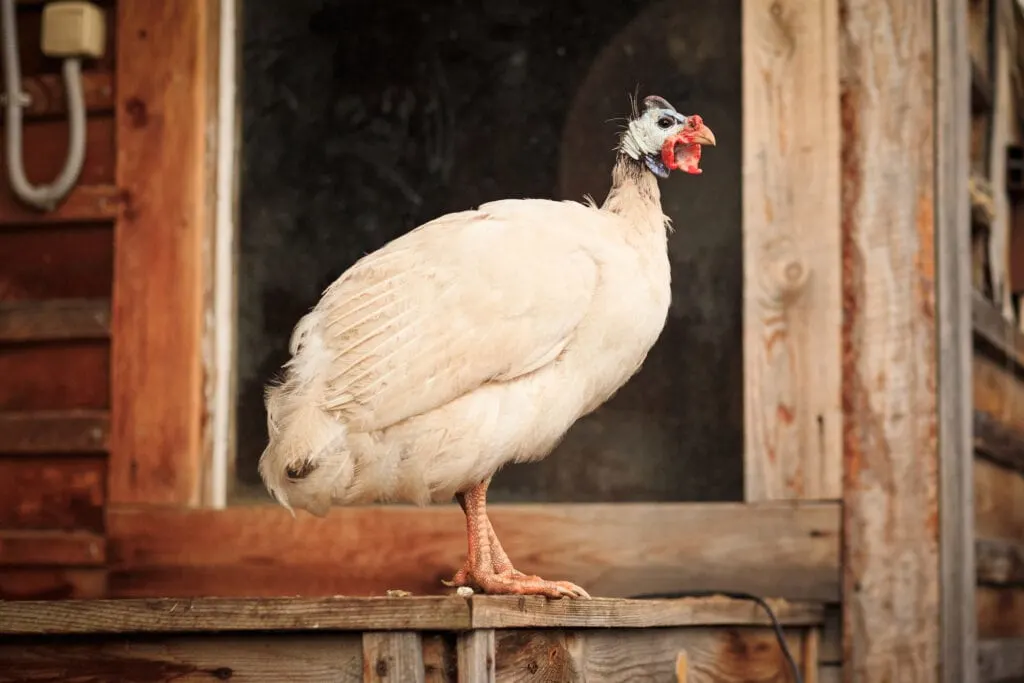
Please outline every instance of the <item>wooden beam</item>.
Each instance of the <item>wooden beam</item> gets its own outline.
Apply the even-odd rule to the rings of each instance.
[[[112,220],[116,217],[121,197],[116,187],[111,184],[81,184],[72,189],[59,206],[53,211],[45,212],[23,205],[8,193],[0,193],[0,226],[98,222]]]
[[[266,505],[219,510],[129,509],[108,509],[107,530],[114,548],[110,590],[113,597],[327,595],[380,595],[393,588],[421,594],[437,594],[462,563],[466,552],[465,521],[457,506],[336,508],[324,520],[300,513],[295,519],[278,506]],[[688,590],[736,590],[796,600],[839,601],[839,504],[618,504],[494,505],[488,510],[505,549],[523,571],[576,582],[598,597],[626,597],[645,593]]]
[[[27,120],[35,118],[65,116],[67,112],[66,87],[63,77],[58,74],[41,74],[22,78],[22,88],[29,98],[29,104],[22,111]],[[84,103],[87,114],[108,114],[113,111],[114,99],[113,74],[107,71],[84,71],[81,76],[81,80]]]
[[[1006,638],[988,639],[980,641],[978,645],[978,655],[979,683],[1010,683],[1024,679],[1024,637]]]
[[[927,372],[937,373],[938,431],[938,510],[929,509],[939,514],[939,591],[940,595],[939,652],[940,680],[946,683],[974,683],[977,679],[977,627],[974,601],[976,584],[972,418],[972,296],[970,166],[972,70],[969,49],[968,0],[934,0],[934,113],[935,177],[934,224],[930,226],[926,216],[918,216],[917,230],[933,234],[935,249],[934,293],[924,292],[923,305],[934,296],[938,367],[930,370],[928,361],[922,364]],[[929,329],[928,315],[920,317],[922,331]],[[921,584],[926,596],[931,589],[926,581]],[[928,491],[923,503],[933,505]],[[927,248],[927,236],[918,246]],[[926,283],[931,273],[923,272]],[[927,400],[927,386],[921,396]]]
[[[975,340],[980,343],[981,351],[987,356],[999,361],[1009,363],[1008,371],[1012,372],[1015,368],[1024,370],[1024,334],[1005,319],[994,304],[975,291],[972,295],[972,324]]]
[[[145,633],[299,631],[317,629],[368,631],[453,630],[504,628],[603,628],[640,629],[658,626],[769,626],[765,612],[752,603],[715,597],[666,600],[630,600],[603,598],[568,603],[535,596],[472,596],[468,598],[450,595],[397,597],[248,598],[132,599],[47,602],[26,601],[0,603],[0,635],[112,633]],[[824,614],[818,605],[778,602],[773,605],[779,624],[786,626],[820,626]],[[522,609],[530,616],[514,616]]]
[[[363,683],[390,683],[395,680],[411,683],[424,683],[424,670],[422,638],[420,633],[400,631],[368,631],[362,634]]]
[[[1003,539],[980,538],[975,541],[977,564],[977,583],[982,584],[1024,586],[1024,543]]]
[[[945,642],[944,594],[940,594],[940,532],[939,498],[947,492],[940,486],[939,411],[937,356],[945,341],[936,348],[936,218],[953,221],[948,208],[936,204],[936,152],[938,141],[949,142],[946,133],[936,131],[936,97],[950,85],[936,86],[936,21],[947,21],[948,9],[933,0],[841,0],[841,80],[843,202],[842,217],[844,469],[843,597],[844,677],[847,682],[897,680],[909,683],[933,683],[940,675],[940,655]],[[956,661],[941,669],[943,680],[957,680],[959,654]],[[954,357],[956,374],[962,372],[960,360]],[[953,310],[942,302],[939,313]]]
[[[106,451],[109,426],[109,413],[104,411],[72,410],[68,411],[45,411],[22,413],[0,413],[0,454],[16,454],[102,453]]]
[[[840,315],[841,309],[839,229],[840,221],[837,0],[781,0],[774,2],[743,2],[743,93],[744,373],[745,379],[745,496],[748,501],[799,499],[837,499],[841,497]]]
[[[1024,476],[983,459],[975,459],[974,473],[975,487],[975,525],[977,537],[984,538],[1024,539]]]
[[[76,566],[91,566],[102,567],[106,561],[106,542],[103,536],[91,532],[73,531],[0,530],[0,567],[55,566],[71,567]]]
[[[109,339],[110,315],[110,300],[95,299],[66,300],[0,302],[0,342],[33,342],[62,340]]]
[[[217,4],[179,0],[155,3],[144,0],[124,0],[117,3],[117,182],[125,197],[115,228],[116,239],[112,363],[112,419],[109,494],[112,502],[186,505],[198,502],[203,419],[202,334],[203,269],[202,250],[210,209],[208,191],[215,170],[207,162],[208,122],[212,120],[207,90],[207,77],[216,67],[216,56],[208,51],[208,35]]]
[[[5,502],[0,508],[0,529],[44,529],[85,530],[101,533],[104,527],[105,465],[103,457],[76,457],[16,458],[2,457],[0,461],[0,500]]]
[[[974,435],[973,442],[975,454],[993,461],[1005,467],[1024,473],[1024,432],[1005,424],[991,415],[983,411],[974,411],[973,425]]]

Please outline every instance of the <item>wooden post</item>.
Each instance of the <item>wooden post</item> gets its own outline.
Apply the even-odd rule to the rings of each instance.
[[[745,500],[838,499],[841,494],[840,320],[838,18],[837,0],[744,0],[743,5],[743,159],[745,422]]]
[[[211,212],[209,193],[214,168],[208,163],[209,79],[216,63],[208,38],[216,2],[120,0],[117,4],[117,63],[116,80],[117,184],[123,198],[115,230],[115,259],[112,320],[112,376],[109,499],[112,504],[189,504],[198,502],[203,419],[202,324],[203,271],[202,246]]]
[[[970,393],[968,264],[966,105],[965,0],[841,0],[842,218],[844,470],[844,672],[846,681],[972,681],[976,675],[972,640],[970,517],[969,410]]]

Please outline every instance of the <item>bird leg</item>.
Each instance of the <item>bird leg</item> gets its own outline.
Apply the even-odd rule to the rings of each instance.
[[[448,584],[454,586],[475,586],[490,594],[544,595],[551,598],[572,597],[591,597],[585,590],[569,582],[561,581],[547,581],[537,576],[528,575],[515,569],[497,538],[486,512],[486,494],[490,478],[456,497],[466,516],[467,524],[468,550],[466,563]]]

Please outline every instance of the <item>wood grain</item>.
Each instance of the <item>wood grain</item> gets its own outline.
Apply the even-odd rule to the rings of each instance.
[[[36,227],[6,228],[0,231],[0,301],[9,302],[15,301],[78,298],[94,299],[101,298],[109,299],[113,274],[113,231],[111,226],[98,224]],[[0,207],[0,221],[6,215]]]
[[[29,98],[28,104],[23,110],[23,115],[26,121],[47,117],[66,117],[67,111],[66,86],[62,75],[54,74],[40,74],[22,79],[22,88]],[[81,77],[84,105],[88,116],[113,113],[114,100],[113,73],[109,71],[84,71]]]
[[[91,532],[71,531],[0,530],[0,567],[55,566],[102,567],[106,561],[106,542],[103,537]]]
[[[305,633],[300,635],[245,637],[230,635],[194,637],[171,637],[159,640],[113,640],[90,643],[47,640],[1,644],[0,658],[4,663],[0,676],[0,683],[23,681],[65,681],[70,670],[74,672],[74,681],[137,681],[171,683],[223,680],[272,683],[325,683],[360,683],[362,655],[359,636],[352,634]]]
[[[1024,431],[1024,383],[1013,374],[1013,366],[1006,363],[992,360],[980,354],[975,354],[972,359],[973,385],[973,401],[974,409],[991,416],[1005,427],[1019,431]]]
[[[97,410],[109,407],[110,359],[108,343],[91,341],[5,347],[0,355],[0,375],[4,380],[0,385],[0,411],[73,410]]]
[[[1003,683],[1024,679],[1024,638],[1001,638],[981,640],[978,645],[978,667],[980,683]]]
[[[447,596],[291,598],[114,599],[79,601],[0,603],[0,634],[146,633],[232,631],[285,631],[315,629],[374,631],[435,630],[463,631],[473,628],[492,628],[495,613],[508,614],[532,599],[509,596],[475,596],[468,598]],[[578,601],[568,609],[554,601],[536,600],[530,618],[515,621],[516,626],[621,628],[636,629],[657,626],[759,626],[767,623],[763,615],[728,601],[712,598],[678,601],[684,605],[675,610],[664,601],[595,599]],[[780,605],[776,616],[786,627],[821,624],[821,613],[809,604]]]
[[[35,567],[33,568],[0,568],[0,600],[48,600],[93,599],[102,597],[106,589],[106,572],[102,569],[88,569],[53,567]]]
[[[843,207],[842,219],[844,468],[844,678],[848,681],[934,682],[939,672],[942,620],[939,585],[939,472],[935,297],[935,87],[934,3],[930,0],[840,0]]]
[[[977,580],[979,584],[1013,585],[1024,587],[1024,543],[1007,540],[979,538],[976,541],[977,573]]]
[[[495,660],[496,639],[494,630],[485,628],[464,632],[459,635],[457,645],[457,670],[459,683],[494,683],[496,679]]]
[[[424,633],[422,638],[423,644],[424,679],[425,683],[457,683],[457,670],[456,637],[448,633]]]
[[[973,423],[974,431],[974,450],[976,454],[991,460],[1005,467],[1024,473],[1024,431],[1004,424],[1001,420],[981,411],[975,411]]]
[[[111,582],[113,596],[250,595],[282,595],[382,594],[389,589],[404,589],[419,593],[437,593],[461,564],[466,552],[463,517],[457,506],[337,508],[324,520],[303,514],[293,518],[278,506],[186,511],[111,508],[107,527],[114,547]],[[675,590],[743,590],[761,595],[806,600],[839,600],[839,507],[834,504],[786,504],[721,504],[495,505],[489,508],[491,519],[506,550],[522,570],[577,582],[596,596],[614,597]]]
[[[976,595],[978,634],[979,639],[1004,638],[1024,638],[1024,588],[1008,587],[978,586]]]
[[[364,683],[424,683],[425,670],[422,653],[421,635],[414,632],[365,632],[362,637],[362,679]]]
[[[50,225],[54,224],[111,221],[116,217],[121,198],[121,194],[113,184],[101,183],[97,184],[75,186],[53,211],[43,212],[22,204],[12,196],[0,193],[0,226]]]
[[[106,452],[109,417],[107,411],[43,411],[24,413],[0,413],[0,454],[53,454],[72,453],[90,454]]]
[[[791,499],[836,499],[841,497],[840,312],[840,228],[838,52],[837,0],[776,0],[775,2],[743,2],[743,72],[752,76],[743,80],[743,177],[745,441],[745,496],[748,501]]]
[[[110,300],[98,299],[72,299],[64,300],[0,303],[0,343],[65,340],[100,339],[109,339]]]
[[[4,501],[0,509],[0,528],[15,529],[80,529],[102,532],[104,524],[104,497],[105,463],[102,457],[77,457],[73,458],[43,457],[29,459],[0,457],[0,500]]]
[[[971,81],[967,0],[935,0],[934,48],[935,62],[935,213],[934,220],[937,369],[939,488],[940,611],[940,679],[945,683],[973,683],[977,680],[976,623],[974,601],[976,577],[974,534],[972,431],[972,312],[970,166]]]
[[[1014,367],[1024,369],[1024,334],[1006,320],[997,308],[979,292],[975,291],[972,294],[972,328],[975,341],[980,343],[980,351],[998,363],[1005,363],[1010,370]]]
[[[208,213],[207,191],[214,169],[206,163],[208,121],[207,74],[216,67],[216,57],[207,50],[213,4],[182,0],[154,3],[143,0],[124,0],[117,3],[117,184],[125,195],[115,229],[117,246],[113,300],[112,405],[110,499],[116,503],[187,504],[198,502],[203,414],[203,382],[201,366],[203,278],[202,253]]]
[[[976,459],[974,467],[975,489],[975,525],[976,535],[981,538],[1016,540],[1024,539],[1024,476],[987,461]]]

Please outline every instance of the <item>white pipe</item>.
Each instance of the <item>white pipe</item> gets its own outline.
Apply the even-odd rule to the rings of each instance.
[[[85,111],[81,77],[81,63],[79,58],[66,58],[63,63],[63,75],[67,96],[69,131],[69,145],[64,167],[53,184],[36,187],[29,183],[24,171],[22,143],[22,106],[21,77],[18,51],[16,18],[14,0],[0,0],[0,19],[3,45],[4,79],[6,98],[5,116],[6,140],[6,159],[10,183],[15,195],[25,203],[45,211],[52,211],[74,186],[82,170],[85,152]]]

